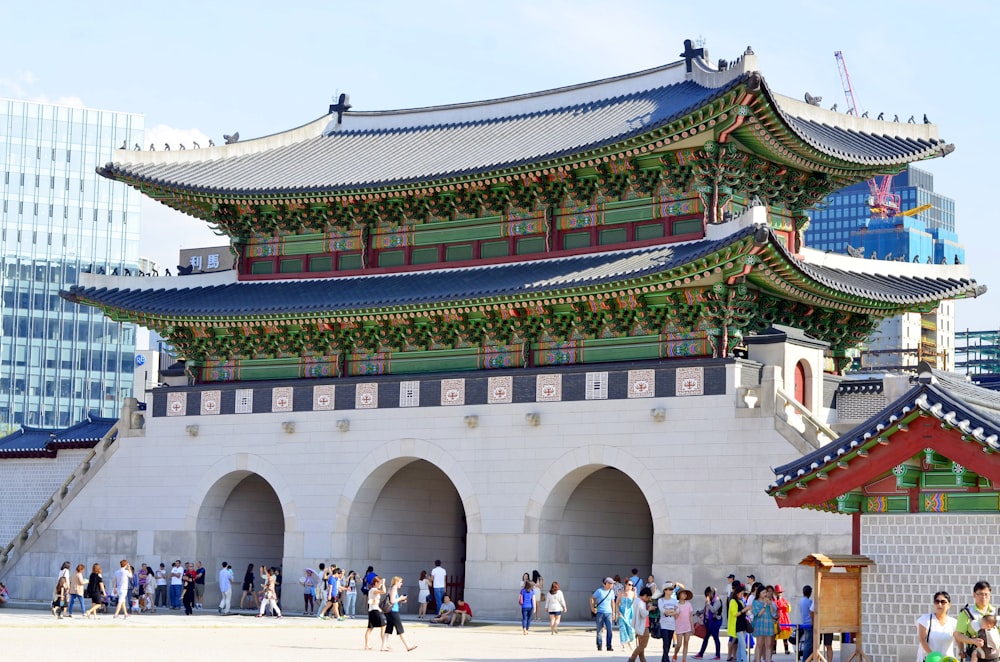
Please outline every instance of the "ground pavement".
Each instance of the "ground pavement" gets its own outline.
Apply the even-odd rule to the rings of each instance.
[[[54,661],[68,659],[137,659],[146,662],[170,661],[233,660],[313,662],[394,659],[475,662],[491,660],[625,660],[627,656],[622,650],[614,632],[615,652],[596,651],[593,623],[575,622],[562,625],[558,635],[550,635],[547,620],[536,622],[527,636],[522,635],[519,621],[481,623],[476,621],[464,627],[440,627],[409,616],[404,619],[405,635],[416,649],[407,653],[396,635],[390,638],[391,652],[380,652],[373,636],[374,651],[362,650],[367,620],[359,617],[340,622],[290,615],[280,618],[255,618],[248,612],[238,615],[221,616],[214,611],[200,611],[189,617],[177,612],[137,615],[125,620],[102,615],[97,621],[76,617],[57,620],[47,611],[0,608],[0,659],[16,662]],[[659,661],[663,646],[659,640],[650,640],[648,660]],[[791,655],[778,654],[774,662],[794,662]]]

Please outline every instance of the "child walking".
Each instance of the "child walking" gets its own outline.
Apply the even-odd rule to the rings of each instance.
[[[60,576],[55,587],[52,605],[52,612],[58,619],[62,619],[65,612],[68,598],[68,592],[69,586],[66,577]]]

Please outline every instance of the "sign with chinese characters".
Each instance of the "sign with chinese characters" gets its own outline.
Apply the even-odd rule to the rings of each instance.
[[[205,273],[231,270],[234,265],[234,259],[229,246],[217,246],[188,249],[181,249],[179,256],[178,265],[185,268],[190,268],[191,273]]]

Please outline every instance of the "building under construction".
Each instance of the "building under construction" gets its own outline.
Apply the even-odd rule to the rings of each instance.
[[[968,330],[955,332],[955,370],[970,376],[974,381],[990,388],[1000,388],[1000,329],[974,331]]]

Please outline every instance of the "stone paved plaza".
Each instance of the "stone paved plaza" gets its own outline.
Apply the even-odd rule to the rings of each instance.
[[[300,617],[254,619],[249,615],[220,616],[204,612],[188,617],[173,613],[134,616],[126,621],[105,616],[96,621],[79,618],[56,620],[43,611],[8,609],[0,611],[0,636],[4,660],[21,662],[50,661],[62,659],[139,659],[148,662],[163,660],[194,662],[202,660],[309,661],[393,659],[473,662],[483,660],[626,660],[618,645],[618,634],[614,634],[615,652],[596,652],[592,623],[574,622],[562,627],[558,635],[550,636],[546,622],[539,621],[528,637],[521,634],[519,621],[475,623],[464,628],[433,626],[412,618],[403,621],[408,639],[417,649],[407,654],[395,635],[391,652],[363,651],[366,621],[360,618],[338,623]],[[651,640],[648,660],[660,660],[661,641]],[[792,655],[776,655],[776,662],[792,662]]]

